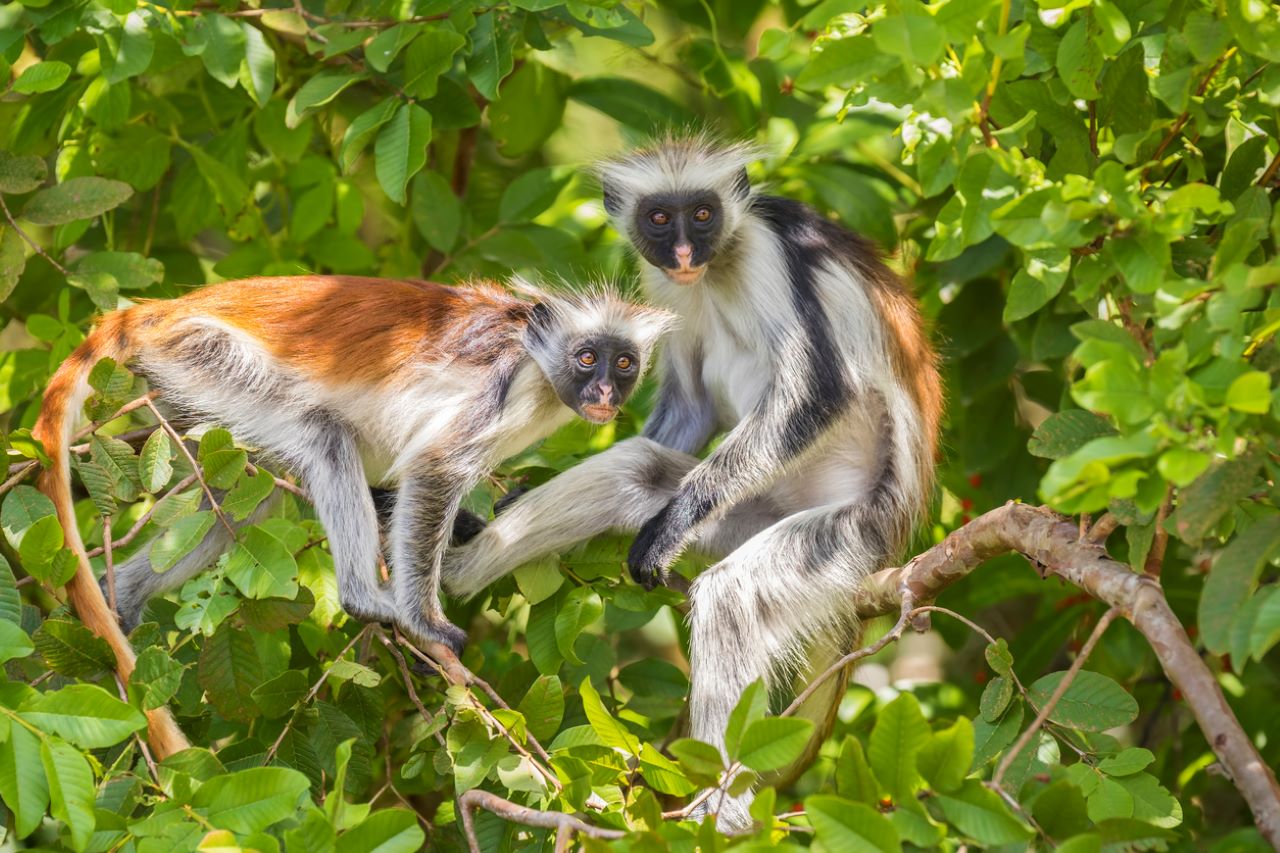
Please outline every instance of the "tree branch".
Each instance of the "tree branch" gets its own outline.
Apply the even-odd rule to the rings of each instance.
[[[475,809],[482,808],[506,820],[537,828],[556,829],[558,838],[562,832],[577,832],[589,837],[602,840],[618,840],[627,836],[624,831],[593,826],[569,814],[551,811],[541,811],[518,805],[487,791],[473,789],[464,792],[458,799],[459,815],[470,850],[474,853],[483,853],[475,834],[473,816]]]
[[[900,611],[904,589],[916,601],[931,600],[987,560],[1012,551],[1026,556],[1043,576],[1058,576],[1119,611],[1147,639],[1170,682],[1181,692],[1212,749],[1249,806],[1260,834],[1280,850],[1280,788],[1273,770],[1266,765],[1237,720],[1213,674],[1198,655],[1181,623],[1172,611],[1157,580],[1137,573],[1110,558],[1099,544],[1080,540],[1076,525],[1045,508],[1011,503],[982,515],[902,567],[882,570],[870,577],[860,596],[859,615],[867,618]]]

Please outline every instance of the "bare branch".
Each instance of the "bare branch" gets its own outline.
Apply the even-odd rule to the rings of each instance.
[[[562,827],[567,827],[567,832],[576,832],[589,837],[602,840],[616,840],[624,838],[626,833],[620,830],[602,828],[590,825],[569,814],[550,811],[541,811],[518,805],[489,792],[477,789],[465,791],[458,799],[459,814],[470,850],[474,853],[483,853],[475,834],[473,813],[476,809],[482,808],[506,820],[535,828],[553,829],[560,833]]]
[[[1109,557],[1098,544],[1079,540],[1077,526],[1045,508],[1009,503],[976,519],[903,567],[882,570],[871,577],[860,594],[859,614],[866,618],[899,611],[904,586],[916,601],[932,599],[988,559],[1011,552],[1024,554],[1044,576],[1059,576],[1117,610],[1148,640],[1170,682],[1180,690],[1211,747],[1250,807],[1258,830],[1269,843],[1280,848],[1280,785],[1240,725],[1215,678],[1196,651],[1155,579],[1137,574]]]

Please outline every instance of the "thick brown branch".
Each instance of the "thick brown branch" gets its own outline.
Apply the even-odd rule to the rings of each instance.
[[[982,515],[903,567],[882,570],[869,579],[858,611],[866,618],[900,611],[902,589],[909,591],[914,601],[929,601],[988,559],[1010,552],[1022,553],[1045,576],[1056,575],[1117,610],[1146,637],[1170,681],[1181,692],[1218,759],[1250,807],[1259,833],[1280,850],[1280,785],[1240,725],[1214,677],[1197,652],[1165,598],[1159,583],[1111,559],[1100,545],[1079,539],[1077,525],[1046,509],[1011,503]]]

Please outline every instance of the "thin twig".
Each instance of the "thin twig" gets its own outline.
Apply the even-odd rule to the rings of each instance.
[[[148,509],[135,523],[125,535],[113,543],[113,547],[124,547],[131,543],[151,519],[159,505],[167,498],[193,485],[197,480],[196,476],[192,474],[185,478],[169,490]],[[92,557],[101,555],[107,550],[103,547],[87,552],[87,556]]]
[[[108,597],[108,602],[111,612],[119,619],[117,605],[111,523],[112,519],[111,515],[103,515],[101,520],[103,529],[103,550],[105,557],[105,575]]]
[[[1032,723],[1006,752],[996,770],[991,781],[997,787],[1002,786],[1003,778],[1017,756],[1026,748],[1073,682],[1110,624],[1120,613],[1114,606],[1102,616],[1072,664],[1038,712]]]
[[[215,514],[230,534],[234,542],[236,538],[236,531],[224,514],[211,488],[203,476],[202,469],[199,463],[192,454],[181,437],[149,398],[146,404],[165,430],[175,442],[180,452],[185,456],[192,468]]]
[[[1119,519],[1110,512],[1105,512],[1089,530],[1084,537],[1084,541],[1094,544],[1102,544],[1119,525]]]
[[[1158,579],[1161,573],[1169,535],[1165,525],[1172,508],[1174,488],[1171,483],[1166,485],[1165,495],[1155,517],[1154,524],[1154,536],[1151,548],[1144,563],[1144,574]]]
[[[1277,153],[1268,166],[1259,180],[1257,185],[1265,190],[1269,189],[1270,185],[1276,177],[1278,171],[1280,171],[1280,153]]]
[[[3,212],[10,225],[21,238],[30,245],[35,252],[47,261],[65,277],[69,275],[68,270],[55,260],[32,238],[18,225],[2,195],[0,195],[0,208]]]
[[[537,828],[554,829],[559,831],[562,826],[568,826],[570,831],[601,840],[617,840],[625,837],[626,833],[620,830],[602,828],[591,825],[571,815],[561,812],[541,811],[518,805],[489,792],[477,789],[464,791],[458,798],[459,814],[471,853],[482,853],[475,831],[473,814],[476,809],[482,808],[506,820]]]
[[[301,704],[309,703],[316,697],[328,678],[332,667],[346,655],[366,633],[372,625],[365,625],[323,669],[320,676],[302,700]],[[263,761],[263,765],[270,764],[280,747],[286,735],[290,731],[297,716],[295,712],[287,722],[276,739],[268,750]]]
[[[1162,139],[1150,160],[1154,163],[1161,162],[1164,153],[1168,146],[1178,135],[1190,117],[1189,109],[1179,115],[1167,133]],[[1226,61],[1237,51],[1237,47],[1230,47],[1215,62],[1198,86],[1195,93],[1195,97],[1202,97],[1213,79]],[[1145,167],[1143,171],[1144,177],[1147,170]]]
[[[993,58],[991,74],[979,110],[977,123],[987,146],[991,148],[999,147],[989,128],[989,113],[990,103],[996,90],[1003,65],[1002,57],[998,55]],[[1003,0],[1002,4],[998,29],[998,37],[1003,37],[1007,32],[1011,8],[1011,0]]]

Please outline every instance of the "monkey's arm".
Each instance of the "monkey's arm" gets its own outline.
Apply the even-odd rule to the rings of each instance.
[[[815,393],[812,385],[797,381],[791,383],[775,380],[753,410],[727,435],[715,451],[685,477],[672,500],[642,527],[630,550],[628,563],[633,579],[649,588],[664,580],[667,571],[699,527],[714,514],[763,489],[781,474],[788,463],[809,449],[849,404],[846,396]],[[787,374],[775,367],[775,376]]]
[[[714,433],[716,428],[714,406],[701,380],[701,359],[695,349],[696,345],[682,340],[670,340],[664,349],[662,357],[662,379],[655,408],[644,426],[643,435],[659,444],[684,453],[695,454],[704,447]]]

